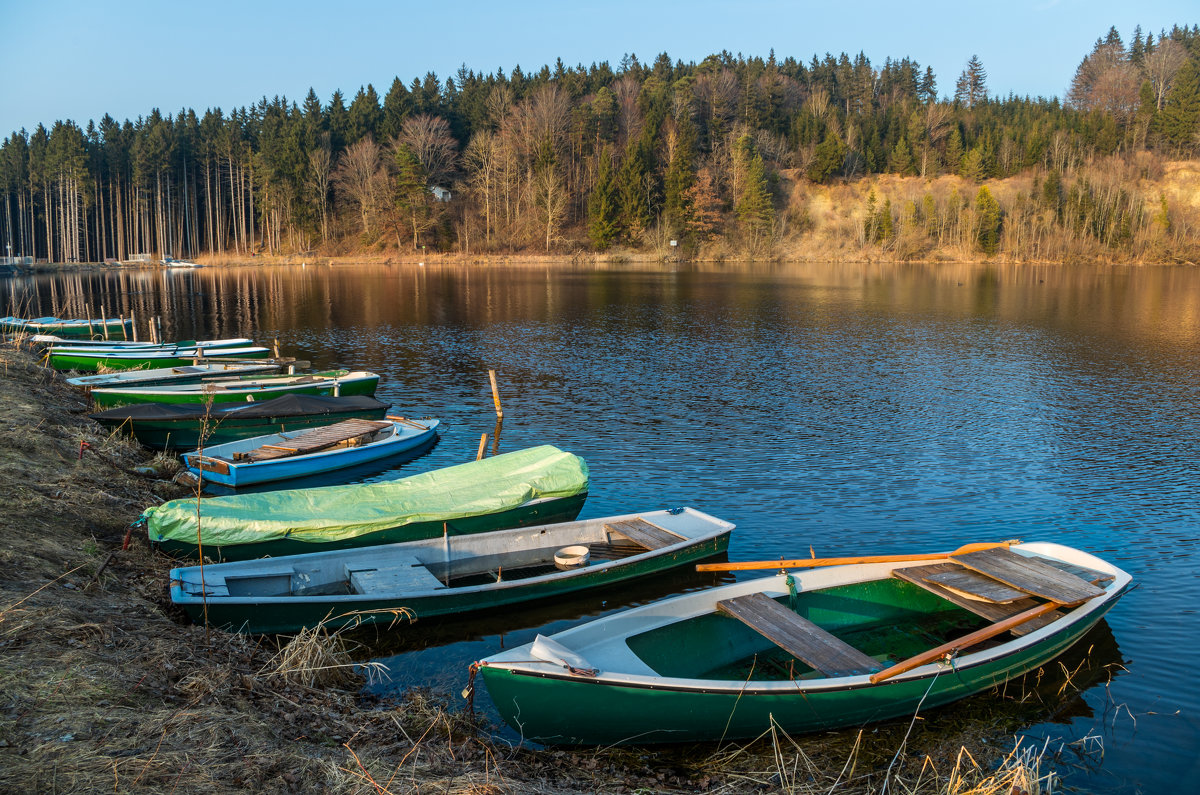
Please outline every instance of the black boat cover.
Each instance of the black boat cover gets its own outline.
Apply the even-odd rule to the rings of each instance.
[[[183,419],[201,419],[207,416],[217,417],[236,416],[240,418],[260,418],[304,416],[385,409],[391,405],[366,396],[350,396],[338,397],[289,394],[271,400],[241,404],[217,404],[210,407],[202,404],[141,403],[114,408],[89,415],[95,420],[112,422],[128,419],[158,420]]]

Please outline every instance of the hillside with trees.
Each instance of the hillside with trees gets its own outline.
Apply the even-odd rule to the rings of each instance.
[[[717,54],[687,65],[660,54],[650,65],[628,55],[621,63],[480,74],[463,67],[451,78],[396,79],[382,97],[368,84],[348,100],[339,90],[325,103],[312,91],[299,103],[277,96],[249,107],[150,113],[133,121],[58,122],[11,134],[0,144],[0,250],[57,262],[125,260],[138,253],[234,260],[256,255],[397,255],[431,250],[464,256],[609,253],[607,256],[914,260],[994,257],[1009,261],[1171,262],[1200,260],[1200,26],[1150,34],[1135,30],[1128,45],[1113,28],[1083,57],[1064,99],[990,95],[985,64],[973,55],[946,95],[932,70],[907,57],[874,65],[863,53],[798,60]]]

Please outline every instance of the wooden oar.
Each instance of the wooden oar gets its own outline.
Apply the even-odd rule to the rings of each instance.
[[[870,681],[875,684],[940,658],[944,655],[970,647],[1063,606],[1056,602],[1047,602],[960,638],[916,655],[870,676]]]
[[[795,559],[786,560],[733,562],[702,564],[696,566],[696,571],[731,571],[778,568],[783,569],[816,567],[868,563],[879,563],[947,559],[956,555],[1002,547],[1006,548],[1019,541],[1012,540],[996,543],[974,543],[965,545],[956,550],[946,553],[935,553],[823,558]]]

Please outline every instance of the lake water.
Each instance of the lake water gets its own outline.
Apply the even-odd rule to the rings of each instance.
[[[136,271],[8,278],[0,282],[0,295],[29,314],[69,314],[81,299],[142,318],[160,313],[167,338],[250,336],[318,365],[371,369],[384,377],[378,395],[407,416],[441,416],[449,429],[431,454],[377,477],[391,477],[467,461],[496,424],[486,372],[496,369],[505,412],[500,450],[550,443],[586,457],[593,477],[584,517],[689,504],[735,523],[730,559],[948,549],[977,540],[1051,540],[1086,549],[1129,570],[1138,582],[1050,684],[1067,694],[1033,705],[991,695],[969,700],[939,715],[1006,714],[1006,728],[1091,752],[1068,768],[1068,783],[1092,792],[1161,792],[1190,787],[1200,774],[1200,690],[1188,672],[1200,653],[1200,458],[1200,270],[1187,268],[793,265],[771,267],[577,268],[565,263],[555,267],[365,266]],[[385,693],[419,684],[456,695],[471,660],[614,609],[719,581],[687,572],[574,601],[515,610],[480,622],[461,622],[366,635],[373,653],[390,664],[394,681],[376,688]]]

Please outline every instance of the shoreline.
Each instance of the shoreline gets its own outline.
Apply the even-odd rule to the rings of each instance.
[[[801,791],[875,792],[887,778],[896,786],[920,783],[911,792],[954,792],[952,780],[995,793],[1011,791],[1016,776],[1037,779],[1043,753],[1010,752],[1018,695],[978,697],[962,709],[941,709],[924,716],[914,737],[908,720],[794,739],[781,734],[750,744],[680,748],[536,749],[508,745],[472,719],[458,698],[415,688],[396,701],[380,701],[362,693],[363,669],[352,662],[369,658],[369,649],[348,649],[339,636],[305,632],[294,639],[237,635],[191,625],[166,595],[170,559],[149,547],[143,530],[128,531],[145,506],[189,493],[169,479],[173,459],[153,455],[128,439],[107,433],[87,418],[88,401],[28,352],[9,343],[0,346],[0,421],[7,430],[0,438],[0,508],[8,518],[7,542],[0,552],[0,650],[6,663],[0,670],[0,790],[236,792],[397,792],[420,791],[573,793],[578,792],[735,792],[779,789],[803,765]],[[938,774],[920,773],[930,763]]]

